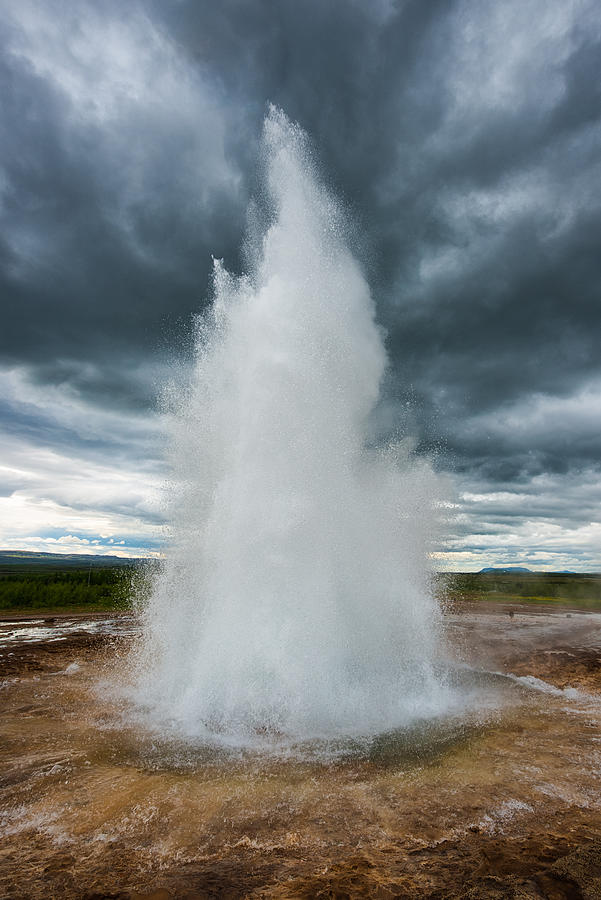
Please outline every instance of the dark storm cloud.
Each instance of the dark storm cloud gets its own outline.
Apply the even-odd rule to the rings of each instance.
[[[155,387],[172,356],[185,356],[190,344],[189,318],[206,300],[212,252],[239,270],[247,201],[256,190],[260,132],[267,101],[275,103],[310,133],[326,179],[346,203],[356,224],[352,239],[370,280],[391,358],[382,423],[416,431],[422,448],[439,450],[439,464],[489,484],[520,483],[547,473],[577,474],[600,466],[601,445],[593,427],[601,374],[599,347],[601,270],[601,200],[598,194],[601,172],[601,15],[595,2],[455,2],[310,0],[142,3],[125,6],[105,0],[94,4],[4,4],[0,82],[2,103],[0,274],[3,308],[0,353],[5,364],[18,367],[34,386],[67,389],[94,408],[137,411],[152,406]]]
[[[105,20],[83,5],[61,24],[66,33],[51,36],[46,48],[48,7],[34,9],[31,17],[8,28],[0,72],[3,100],[1,285],[4,311],[0,348],[5,361],[41,366],[36,377],[56,380],[68,364],[76,381],[78,361],[98,359],[109,372],[129,359],[163,351],[169,337],[186,341],[189,317],[205,289],[210,265],[209,243],[218,248],[239,239],[244,203],[239,203],[236,168],[229,169],[221,142],[217,97],[204,103],[200,83],[197,108],[177,110],[177,99],[194,106],[194,72],[188,85],[178,83],[169,46],[152,47],[146,58],[136,43],[135,25],[143,42],[156,32],[143,18],[125,33],[131,58],[125,72],[102,72],[102,67],[113,61],[102,58],[102,47],[95,46],[94,29]],[[126,382],[120,388],[99,369],[97,383],[87,385],[97,396],[103,387],[110,399],[128,391]],[[81,30],[89,41],[72,62],[75,84],[64,78],[71,73],[59,55],[75,46]],[[106,6],[105,19],[119,28],[118,9]],[[153,75],[167,83],[154,85]],[[112,37],[99,34],[98,42]]]

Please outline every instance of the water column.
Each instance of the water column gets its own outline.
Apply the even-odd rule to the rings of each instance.
[[[318,176],[304,132],[273,107],[265,120],[263,146],[269,222],[259,239],[250,240],[246,275],[232,276],[216,261],[213,305],[197,322],[196,362],[189,385],[180,393],[171,417],[170,458],[173,485],[169,510],[170,536],[164,563],[144,612],[144,640],[134,660],[138,696],[156,720],[190,736],[246,740],[257,734],[315,737],[374,732],[442,711],[446,695],[432,667],[438,635],[438,610],[430,589],[428,556],[433,534],[438,485],[430,466],[400,446],[372,447],[368,423],[378,400],[387,360],[368,285],[345,240],[345,216]]]

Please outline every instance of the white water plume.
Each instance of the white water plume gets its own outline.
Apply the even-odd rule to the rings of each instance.
[[[165,560],[144,611],[144,638],[136,660],[136,693],[156,723],[169,721],[181,734],[242,740],[266,733],[298,738],[375,732],[443,711],[447,698],[434,670],[439,614],[430,588],[428,557],[435,519],[436,479],[429,465],[398,446],[373,448],[368,441],[368,422],[377,402],[387,360],[368,285],[345,240],[341,211],[317,177],[304,133],[273,107],[265,121],[264,148],[271,222],[249,261],[249,275],[233,277],[216,261],[212,310],[199,321],[195,372],[173,418],[172,463],[176,487],[170,512],[171,536]]]

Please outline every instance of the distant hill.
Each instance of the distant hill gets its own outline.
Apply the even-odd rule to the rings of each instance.
[[[127,558],[109,555],[81,554],[66,554],[12,550],[0,550],[0,568],[15,567],[21,568],[26,567],[38,568],[45,567],[66,569],[67,568],[107,567],[113,568],[121,566],[131,566],[141,561],[136,558]]]
[[[525,567],[488,567],[480,570],[478,574],[492,573],[496,574],[511,573],[521,573],[523,574],[532,573],[533,570]]]

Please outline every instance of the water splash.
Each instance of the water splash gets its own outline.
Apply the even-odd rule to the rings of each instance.
[[[376,732],[444,711],[447,698],[433,664],[438,636],[438,610],[430,588],[427,559],[434,526],[437,484],[430,467],[401,446],[369,446],[369,420],[377,403],[387,359],[368,286],[346,243],[343,215],[316,173],[303,131],[273,107],[266,118],[263,139],[271,220],[261,240],[250,240],[249,275],[235,277],[215,262],[213,308],[199,320],[194,374],[173,418],[172,467],[176,484],[170,515],[172,536],[166,559],[144,611],[144,640],[136,658],[137,694],[156,722],[169,722],[183,734],[245,741],[260,733],[304,737]]]

